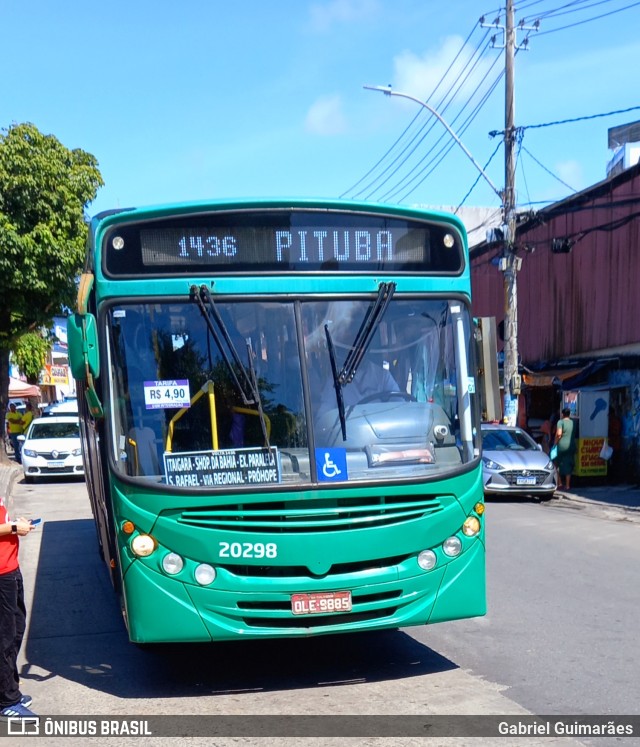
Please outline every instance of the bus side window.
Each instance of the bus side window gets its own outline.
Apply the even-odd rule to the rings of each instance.
[[[129,432],[127,442],[127,450],[129,469],[129,473],[135,475],[156,475],[161,474],[155,433],[150,427],[134,427]]]

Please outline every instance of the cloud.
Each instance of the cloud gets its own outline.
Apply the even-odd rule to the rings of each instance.
[[[326,32],[336,24],[350,23],[369,18],[375,15],[379,8],[379,0],[332,0],[329,2],[313,4],[310,8],[310,12],[312,29],[317,32]]]
[[[468,72],[465,67],[469,61],[469,54],[465,53],[456,58],[464,43],[460,36],[451,36],[446,38],[437,50],[424,52],[421,56],[407,50],[394,58],[394,86],[397,90],[417,97],[426,99],[431,94],[446,73],[446,79],[437,91],[442,96],[460,77],[464,78]],[[489,63],[481,59],[458,92],[463,97],[471,94],[485,77]]]
[[[347,127],[346,119],[342,109],[342,98],[338,95],[320,97],[310,108],[305,119],[305,127],[306,131],[316,135],[329,136],[340,134],[346,131]]]
[[[556,175],[564,182],[573,189],[580,190],[585,186],[585,180],[581,163],[574,160],[558,162],[555,168]]]

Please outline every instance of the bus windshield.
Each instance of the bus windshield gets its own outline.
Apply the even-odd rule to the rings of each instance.
[[[383,297],[324,299],[217,299],[193,289],[190,297],[160,302],[120,303],[109,308],[106,319],[109,347],[111,452],[119,474],[183,488],[246,487],[408,479],[447,475],[474,458],[475,424],[468,364],[469,316],[467,306],[457,301],[420,297],[399,299],[389,292]]]

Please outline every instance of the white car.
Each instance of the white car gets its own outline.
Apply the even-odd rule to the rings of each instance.
[[[64,415],[73,415],[78,416],[78,406],[77,399],[67,399],[67,400],[50,404],[43,409],[42,416],[46,417]]]
[[[483,424],[481,427],[482,439],[483,482],[485,495],[533,495],[543,498],[551,498],[557,487],[555,466],[549,457],[535,441],[522,429],[508,426]]]
[[[26,435],[18,438],[22,441],[22,465],[26,483],[40,477],[61,477],[84,476],[84,468],[83,464],[78,419],[74,416],[49,416],[35,419],[30,425]]]

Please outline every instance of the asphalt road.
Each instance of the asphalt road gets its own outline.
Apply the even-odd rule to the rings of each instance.
[[[488,580],[488,615],[484,618],[419,629],[412,633],[419,641],[464,664],[469,672],[504,686],[504,694],[533,712],[549,714],[637,714],[640,673],[638,666],[638,611],[640,607],[640,585],[637,578],[640,565],[640,516],[619,513],[610,519],[611,511],[592,506],[580,511],[570,504],[518,501],[502,503],[495,501],[487,506]]]
[[[377,634],[295,640],[169,647],[149,652],[130,645],[106,572],[100,561],[84,483],[51,483],[28,486],[20,481],[13,488],[13,513],[44,517],[42,527],[22,542],[21,559],[28,599],[29,629],[20,660],[23,691],[34,696],[33,708],[41,715],[153,715],[340,714],[577,714],[635,713],[638,685],[633,628],[640,598],[633,576],[638,566],[637,525],[603,519],[553,505],[530,503],[490,503],[488,510],[489,614],[485,618]],[[297,739],[193,739],[182,740],[188,744],[297,744]],[[565,738],[515,739],[517,745],[576,744]],[[425,744],[424,738],[395,738],[385,744]],[[163,744],[154,737],[118,741],[123,744]],[[343,744],[345,740],[319,737],[313,745]],[[493,740],[457,739],[455,745],[489,743]],[[380,740],[371,737],[351,744],[374,744]],[[39,738],[42,746],[54,738]]]

